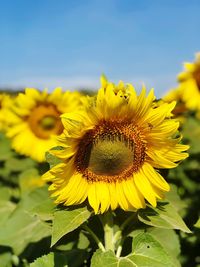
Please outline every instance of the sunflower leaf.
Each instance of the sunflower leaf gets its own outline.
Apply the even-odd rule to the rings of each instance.
[[[71,208],[64,210],[59,210],[54,213],[53,225],[52,234],[51,246],[52,246],[65,235],[70,232],[71,232],[76,229],[83,223],[91,216],[91,212],[86,208],[88,207],[84,207],[80,208]]]
[[[158,241],[153,238],[152,236],[147,233],[139,233],[133,240],[133,248],[132,253],[124,257],[117,258],[113,251],[102,252],[101,250],[97,250],[94,254],[91,261],[91,267],[105,267],[103,266],[112,267],[142,267],[146,266],[161,267],[180,267],[179,263],[176,263],[172,257],[168,254]]]
[[[65,258],[60,255],[58,256],[60,257],[56,257],[55,254],[56,253],[51,253],[47,255],[45,255],[37,259],[32,263],[31,262],[30,267],[54,267],[55,265],[61,267],[68,267],[68,265],[66,265],[67,262]]]
[[[194,226],[197,228],[200,228],[200,217]]]
[[[61,162],[62,162],[61,160],[56,157],[56,156],[49,152],[46,152],[45,156],[46,158],[46,160],[50,166],[50,168],[54,167],[55,166]],[[61,149],[60,147],[56,147],[51,150],[61,150]]]
[[[161,246],[165,249],[165,251],[172,256],[177,263],[177,258],[180,254],[180,244],[178,236],[174,230],[170,229],[162,229],[155,227],[146,227],[145,225],[144,229],[137,229],[133,231],[128,235],[134,238],[133,239],[139,234],[145,234],[147,233],[152,236],[155,240],[159,242]],[[171,240],[170,241],[170,242],[167,241]]]
[[[22,252],[29,243],[38,241],[45,237],[50,236],[51,232],[51,227],[47,224],[43,222],[36,216],[32,216],[27,213],[27,212],[20,208],[17,208],[12,214],[6,222],[2,226],[0,230],[0,245],[7,246],[11,247],[16,255],[18,255]]]
[[[200,133],[200,121],[194,118],[191,117],[190,116],[182,126],[182,133],[184,137],[185,141],[186,139],[190,145],[189,153],[191,154],[195,154],[200,153],[199,139]]]
[[[166,229],[173,229],[182,230],[182,231],[187,233],[191,233],[191,232],[175,209],[170,203],[164,202],[159,202],[156,208],[153,207],[149,205],[148,204],[146,209],[142,209],[138,211],[138,219],[145,224],[152,226],[153,226]]]
[[[78,249],[71,249],[73,250],[63,252],[63,253],[58,252],[50,253],[41,257],[37,259],[32,263],[31,262],[30,267],[75,267],[83,266],[83,262],[88,259],[88,255],[86,251]]]

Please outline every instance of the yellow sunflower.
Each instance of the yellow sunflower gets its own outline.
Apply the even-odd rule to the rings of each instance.
[[[194,63],[184,63],[185,71],[179,74],[178,79],[180,83],[180,87],[182,92],[182,97],[183,101],[189,110],[200,110],[200,53],[196,53],[196,59]]]
[[[5,130],[6,126],[6,115],[5,110],[9,107],[11,106],[12,100],[10,96],[4,93],[1,93],[0,96],[0,131]]]
[[[160,168],[171,168],[176,167],[179,161],[184,159],[189,155],[182,152],[188,149],[188,146],[179,144],[180,138],[174,138],[180,123],[168,117],[176,103],[165,103],[154,109],[152,104],[155,97],[152,89],[147,97],[144,87],[138,97],[132,85],[128,84],[125,85],[121,82],[116,86],[102,78],[102,86],[99,90],[96,98],[91,99],[84,103],[84,110],[77,112],[67,113],[62,116],[62,120],[64,131],[59,140],[62,150],[55,150],[49,151],[63,161],[51,169],[44,175],[44,179],[52,183],[49,188],[57,204],[62,203],[67,206],[83,203],[87,198],[90,205],[96,213],[103,213],[110,208],[113,210],[119,207],[125,210],[133,210],[146,207],[145,200],[155,207],[158,199],[162,199],[164,191],[169,191],[169,185],[157,170]]]
[[[62,88],[57,88],[50,94],[45,90],[42,92],[32,88],[27,88],[24,93],[20,93],[16,98],[11,110],[7,110],[7,123],[8,127],[7,132],[8,137],[12,138],[12,147],[19,153],[31,157],[35,160],[41,162],[45,160],[45,152],[56,145],[56,136],[61,134],[63,130],[63,126],[61,122],[60,116],[62,113],[74,111],[79,108],[80,100],[80,95],[77,91],[73,93],[69,92],[62,92]]]
[[[172,89],[166,93],[163,97],[159,102],[160,104],[160,101],[169,103],[173,101],[176,101],[176,105],[174,109],[173,108],[172,113],[182,124],[185,120],[184,113],[188,111],[188,109],[185,104],[183,98],[183,91],[182,87],[179,86],[178,88]]]

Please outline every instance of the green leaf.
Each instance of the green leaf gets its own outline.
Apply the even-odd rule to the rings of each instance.
[[[39,174],[38,170],[35,168],[31,168],[26,170],[21,173],[20,172],[19,179],[19,187],[20,185],[21,194],[24,194],[31,191],[35,188],[40,187],[45,184],[44,183],[44,182]]]
[[[5,200],[3,201],[9,200],[11,196],[11,192],[10,188],[6,187],[1,187],[0,190],[0,201]]]
[[[98,249],[93,255],[93,256],[91,260],[91,267],[122,267],[122,265],[119,264],[120,260],[115,256],[114,252],[110,251],[102,252],[102,251]],[[130,266],[135,266],[133,265],[127,265],[127,267]],[[124,266],[125,267],[125,264]]]
[[[153,207],[149,205],[146,209],[140,209],[138,212],[138,219],[142,222],[148,225],[166,229],[173,229],[182,230],[182,231],[187,233],[191,233],[191,232],[185,224],[184,222],[176,210],[170,203],[164,202],[159,202],[156,208]]]
[[[62,162],[62,161],[55,156],[49,152],[46,152],[45,157],[46,157],[46,161],[49,163],[50,167],[51,168]],[[62,147],[61,147],[57,146],[59,147],[55,147],[51,150],[62,150]]]
[[[174,262],[174,260],[165,250],[160,244],[158,241],[153,238],[150,234],[146,233],[144,233],[137,235],[133,240],[133,250],[131,254],[132,255],[127,256],[128,259],[132,261],[139,267],[147,266],[160,267],[172,267],[179,266],[179,264]]]
[[[160,244],[165,250],[174,260],[176,263],[177,261],[177,257],[179,256],[180,252],[180,245],[178,237],[174,230],[168,229],[162,229],[154,227],[146,227],[148,228],[141,229],[137,229],[130,233],[129,236],[133,237],[133,239],[139,234],[144,233],[142,234],[147,233],[153,237],[156,241],[160,243]],[[170,239],[170,243],[169,241]]]
[[[51,227],[45,223],[40,221],[39,217],[29,215],[27,212],[20,208],[17,208],[5,223],[1,226],[0,231],[0,245],[6,246],[10,246],[13,250],[16,255],[19,255],[25,248],[29,243],[38,241],[45,237],[50,236],[51,232]]]
[[[0,204],[0,227],[7,221],[9,217],[12,213],[14,210],[16,206],[15,204],[9,201],[1,201]]]
[[[182,128],[182,134],[184,137],[185,140],[186,138],[190,146],[189,153],[192,154],[200,153],[199,137],[200,135],[200,120],[196,119],[192,117],[189,117],[183,125]]]
[[[136,236],[133,240],[133,248],[132,253],[124,257],[117,258],[112,251],[102,252],[101,250],[97,250],[94,254],[91,261],[91,267],[135,267],[179,267],[180,265],[174,262],[174,260],[165,250],[160,244],[159,242],[155,240],[152,236],[147,233],[141,233]]]
[[[44,221],[50,220],[54,217],[53,216],[55,205],[49,195],[47,186],[45,184],[45,186],[38,188],[36,188],[30,192],[23,196],[21,202],[19,203],[19,207],[26,211],[31,215],[35,215],[39,218]]]
[[[1,253],[0,256],[0,264],[1,264],[0,266],[3,267],[10,267],[14,266],[12,264],[12,254],[9,252],[3,252],[5,253]]]
[[[17,158],[9,158],[5,163],[5,168],[10,170],[11,171],[16,172],[20,172],[28,169],[34,167],[35,163],[32,159],[28,158],[19,159]]]
[[[91,216],[91,212],[86,208],[88,207],[82,207],[80,208],[74,208],[63,210],[59,210],[54,213],[53,226],[52,235],[51,246],[52,246],[60,239],[65,235],[70,232],[71,232],[77,228],[83,223]]]
[[[181,199],[177,192],[177,186],[173,185],[175,184],[170,184],[170,191],[165,194],[165,198],[167,202],[168,202],[175,208],[178,213],[180,211],[184,208],[186,208],[186,203],[183,201]]]
[[[62,267],[68,267],[68,265],[66,265],[66,260],[61,257],[57,258],[55,256],[55,254],[53,253],[49,253],[51,254],[45,255],[39,258],[32,263],[31,262],[30,267],[57,267],[55,266]],[[55,257],[56,259],[56,261],[55,262]]]
[[[0,155],[0,161],[4,161],[10,158],[14,155],[14,152],[11,150],[10,141],[9,139],[5,137],[6,136],[1,133],[0,134],[0,148],[1,146]]]
[[[86,259],[87,261],[87,254],[85,251],[76,249],[72,249],[72,250],[62,253],[57,253],[59,252],[53,253],[51,253],[47,255],[45,255],[37,259],[32,263],[31,262],[30,267],[78,267],[83,266],[83,263]]]
[[[200,217],[194,226],[197,228],[200,228]]]

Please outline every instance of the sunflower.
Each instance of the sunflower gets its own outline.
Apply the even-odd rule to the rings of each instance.
[[[7,108],[11,106],[12,102],[12,100],[10,96],[4,93],[1,93],[0,96],[0,131],[4,131],[6,127],[6,114],[5,112]]]
[[[188,149],[188,146],[179,144],[180,138],[175,136],[180,123],[168,117],[176,103],[164,103],[157,108],[153,108],[154,93],[152,89],[146,97],[146,91],[144,87],[138,97],[132,85],[120,83],[116,86],[112,83],[107,82],[103,76],[102,81],[102,86],[99,90],[96,98],[90,99],[84,103],[84,110],[77,112],[67,113],[62,115],[62,121],[64,129],[63,133],[59,138],[59,142],[62,149],[56,149],[49,151],[62,161],[42,176],[46,181],[51,182],[49,189],[52,193],[52,197],[56,197],[55,203],[59,204],[62,203],[67,206],[83,203],[87,198],[90,205],[96,213],[103,213],[110,208],[113,210],[119,207],[125,210],[135,210],[141,208],[145,208],[146,200],[155,207],[158,199],[164,198],[164,192],[169,191],[169,186],[157,169],[164,168],[172,168],[176,167],[179,161],[184,159],[189,155],[182,152]]]
[[[176,105],[174,109],[172,110],[172,114],[181,122],[183,123],[185,120],[184,113],[188,111],[188,109],[185,104],[183,98],[183,91],[182,87],[178,87],[170,90],[163,96],[162,100],[160,100],[158,104],[160,104],[160,101],[169,103],[173,101],[176,101]]]
[[[62,92],[62,88],[57,88],[50,94],[45,90],[41,92],[33,88],[27,88],[24,93],[20,93],[16,98],[11,110],[7,110],[7,136],[12,138],[12,147],[20,154],[32,157],[35,160],[41,162],[45,160],[45,152],[56,145],[56,136],[61,134],[63,130],[63,126],[61,122],[60,115],[63,113],[72,111],[79,107],[80,98],[80,94],[77,92],[72,93],[68,92]]]
[[[194,63],[184,63],[185,71],[179,74],[178,79],[180,83],[180,87],[182,92],[182,99],[188,109],[193,110],[200,110],[200,53],[196,53],[196,58]]]

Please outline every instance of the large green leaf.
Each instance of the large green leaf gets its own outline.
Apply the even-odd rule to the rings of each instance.
[[[93,256],[91,262],[91,267],[135,267],[179,267],[179,264],[175,263],[173,258],[168,254],[158,241],[153,238],[150,234],[146,233],[141,233],[136,236],[133,240],[133,248],[132,252],[128,256],[124,257],[117,258],[112,251],[103,252],[99,250],[96,251]]]
[[[200,228],[200,217],[194,226],[197,228]]]
[[[49,253],[51,254],[45,255],[39,258],[32,263],[31,262],[30,267],[68,267],[66,260],[62,257],[58,257],[56,258],[54,253]]]
[[[52,246],[61,238],[66,234],[70,232],[71,232],[77,228],[83,223],[91,216],[91,212],[86,208],[88,207],[82,207],[80,208],[74,208],[63,210],[59,210],[55,212],[53,221],[53,225],[51,245]]]
[[[187,233],[191,233],[191,232],[185,224],[184,222],[176,210],[170,203],[164,202],[159,202],[156,208],[153,207],[149,205],[146,209],[140,209],[138,212],[138,219],[142,222],[148,225],[166,229],[177,229]]]
[[[10,142],[10,140],[5,137],[5,134],[4,136],[1,132],[0,135],[0,148],[1,146],[0,155],[0,161],[4,161],[12,157],[14,153],[11,149]]]
[[[11,192],[10,188],[6,187],[1,187],[0,190],[0,201],[5,200],[3,201],[9,200],[11,196]]]
[[[35,188],[37,188],[43,185],[44,183],[39,173],[38,169],[34,168],[30,168],[20,173],[19,178],[19,185],[21,193],[21,194],[25,194],[32,191]]]
[[[143,229],[136,229],[128,235],[134,238],[137,236],[137,235],[143,233],[141,234],[147,233],[153,237],[156,241],[160,243],[160,245],[164,248],[167,253],[171,255],[172,258],[174,258],[174,261],[177,262],[177,257],[179,256],[180,252],[180,245],[178,237],[175,231],[171,229],[162,229],[155,227],[146,227]],[[169,241],[170,239],[170,243]]]
[[[97,250],[93,255],[92,259],[91,260],[91,267],[122,267],[122,265],[120,265],[120,259],[119,259],[115,256],[114,252],[110,251],[102,252],[101,250]],[[126,265],[127,267],[130,266],[135,266],[133,265]],[[123,266],[125,267],[125,265]]]
[[[88,257],[87,253],[83,250],[76,249],[72,249],[72,250],[61,253],[57,252],[55,253],[51,253],[47,255],[45,255],[37,259],[32,263],[31,262],[30,267],[78,267],[83,266],[83,263]]]
[[[38,241],[45,237],[50,236],[51,232],[51,227],[47,224],[43,222],[36,216],[32,216],[24,210],[20,208],[17,208],[4,224],[1,226],[0,231],[0,245],[7,246],[11,247],[15,253],[17,255],[21,253],[29,243]]]
[[[31,158],[24,158],[20,159],[16,158],[9,158],[5,163],[5,168],[11,170],[9,171],[20,172],[26,170],[29,168],[30,168],[34,167],[35,163]]]
[[[26,211],[31,215],[37,216],[39,218],[44,221],[50,220],[53,218],[53,214],[55,206],[55,205],[49,195],[47,186],[45,184],[45,186],[37,188],[36,188],[30,192],[27,191],[27,193],[23,195],[21,200],[18,206],[22,209]]]
[[[127,256],[127,258],[137,264],[135,265],[137,266],[142,266],[165,267],[172,267],[179,266],[179,264],[174,262],[174,260],[166,251],[156,239],[151,235],[147,233],[142,233],[138,235],[133,239],[133,250],[131,254],[132,255]]]
[[[165,194],[165,197],[166,201],[170,203],[177,211],[178,212],[180,211],[187,206],[185,202],[181,200],[181,199],[177,192],[177,187],[175,185],[171,184],[170,185],[170,191]]]
[[[16,206],[15,204],[9,201],[0,201],[0,227],[2,227],[14,210]]]
[[[12,256],[11,252],[4,252],[0,254],[0,266],[3,267],[10,267],[14,266],[12,264]]]

